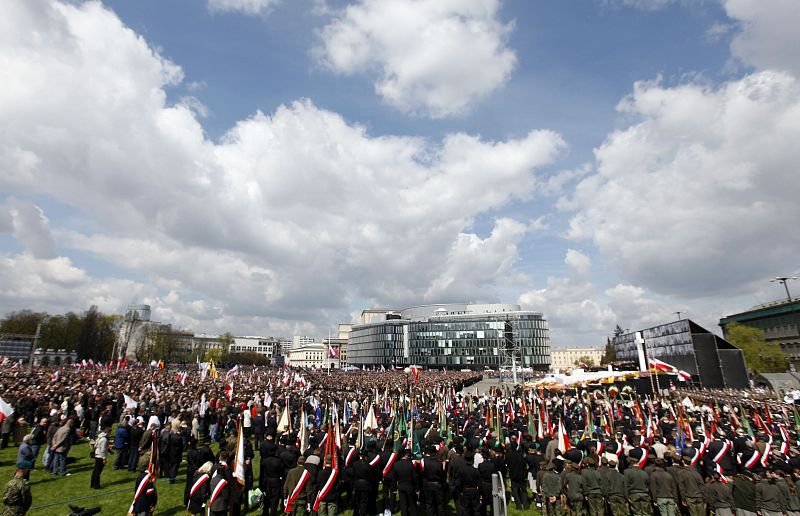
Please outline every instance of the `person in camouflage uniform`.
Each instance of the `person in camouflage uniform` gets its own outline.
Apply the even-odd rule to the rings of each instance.
[[[4,494],[3,501],[4,506],[0,516],[20,516],[26,514],[32,504],[31,490],[27,480],[23,477],[32,469],[32,464],[28,461],[17,462],[15,476],[7,483]]]

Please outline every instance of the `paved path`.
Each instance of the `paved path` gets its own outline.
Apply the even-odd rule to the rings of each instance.
[[[501,383],[498,378],[484,378],[479,382],[462,389],[462,394],[474,394],[476,386],[480,395],[489,391],[490,388],[495,386],[506,385],[510,387],[515,385],[511,380],[507,378]]]

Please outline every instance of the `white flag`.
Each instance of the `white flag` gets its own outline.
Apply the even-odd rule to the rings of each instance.
[[[264,404],[265,408],[269,408],[271,406],[272,402],[272,398],[269,392],[265,391],[264,396]]]

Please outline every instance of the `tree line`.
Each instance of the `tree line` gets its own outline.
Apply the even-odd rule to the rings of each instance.
[[[42,323],[38,349],[63,349],[76,352],[78,360],[87,359],[105,361],[111,359],[122,319],[121,315],[111,315],[100,312],[96,306],[92,306],[83,313],[69,312],[65,314],[53,315],[47,313],[28,310],[13,311],[0,320],[0,334],[35,335],[38,323]]]

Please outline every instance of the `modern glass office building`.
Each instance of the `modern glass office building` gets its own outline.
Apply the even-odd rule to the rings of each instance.
[[[363,324],[353,325],[348,344],[348,361],[354,365],[371,365],[402,366],[414,364],[437,369],[496,369],[508,364],[511,354],[515,352],[516,366],[547,371],[550,363],[549,329],[542,313],[521,310],[518,305],[493,304],[489,305],[458,304],[454,305],[428,305],[383,313],[384,320],[376,320],[381,314],[381,310],[364,310]]]

